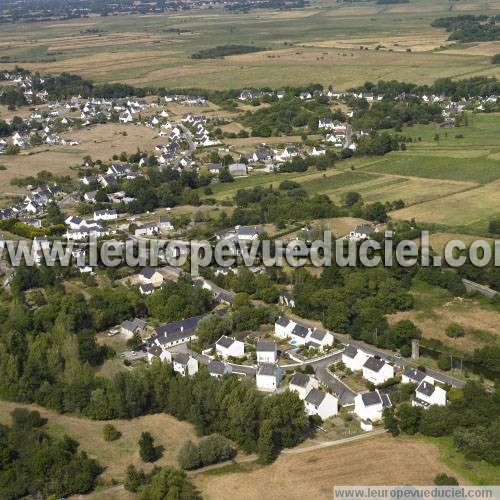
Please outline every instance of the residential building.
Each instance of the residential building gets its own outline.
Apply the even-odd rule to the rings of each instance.
[[[277,357],[277,347],[275,341],[258,341],[256,347],[257,363],[276,363],[278,358]]]
[[[378,356],[372,356],[374,357],[369,357],[363,366],[363,378],[371,382],[375,385],[381,384],[394,377],[394,370],[393,366],[387,363]]]
[[[347,345],[344,350],[342,354],[342,361],[346,367],[354,371],[362,370],[363,366],[370,356],[365,352],[357,348],[352,345]]]
[[[282,376],[280,367],[276,364],[264,363],[258,366],[256,377],[256,385],[259,390],[272,392],[276,391],[279,386]]]
[[[150,284],[157,288],[163,284],[163,275],[153,268],[147,266],[141,270],[138,276],[141,284]]]
[[[308,393],[304,400],[305,409],[308,415],[316,415],[320,416],[322,420],[326,420],[328,418],[337,414],[338,412],[338,402],[337,398],[323,391],[313,388]]]
[[[385,393],[381,393],[377,390],[359,394],[355,397],[355,407],[354,412],[360,419],[375,422],[382,420],[382,413],[384,408],[391,406],[391,402],[389,398]]]
[[[198,361],[186,353],[175,353],[172,358],[172,362],[173,370],[178,373],[184,376],[187,375],[191,376],[198,372]]]
[[[215,345],[216,353],[223,358],[227,359],[230,357],[239,358],[244,356],[245,352],[244,347],[244,343],[235,339],[234,337],[222,336],[217,340]]]
[[[441,406],[445,406],[447,403],[447,394],[445,390],[438,386],[430,382],[423,380],[419,385],[416,390],[414,399],[412,401],[413,406],[420,406],[426,408],[433,405]]]
[[[298,372],[296,372],[292,377],[289,383],[289,390],[297,392],[301,400],[304,400],[307,395],[313,388],[318,389],[319,385],[318,380],[311,376]]]
[[[214,359],[209,362],[207,366],[210,375],[216,378],[220,378],[228,374],[232,374],[232,369],[231,365],[222,362]]]

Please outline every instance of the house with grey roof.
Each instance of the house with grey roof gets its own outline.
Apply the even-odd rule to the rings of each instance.
[[[313,388],[317,389],[319,388],[319,384],[317,379],[309,375],[300,372],[296,372],[292,377],[289,383],[289,390],[296,392],[301,400],[304,400],[307,395]]]
[[[256,377],[256,383],[257,389],[264,391],[271,392],[276,391],[279,386],[282,377],[282,373],[281,369],[278,364],[270,363],[263,363],[258,366]]]
[[[431,383],[434,383],[434,379],[428,375],[426,372],[419,369],[418,368],[406,367],[402,374],[402,378],[401,383],[407,384],[408,383],[413,383],[418,385],[424,380]]]
[[[163,277],[161,273],[152,267],[147,266],[142,268],[138,275],[139,282],[142,284],[151,284],[156,288],[160,287],[163,283]]]
[[[334,337],[330,332],[322,330],[316,329],[312,331],[312,332],[308,338],[306,345],[322,351],[327,347],[332,346],[334,342]]]
[[[446,391],[442,388],[438,386],[433,383],[423,380],[417,388],[415,392],[415,396],[412,401],[412,405],[427,408],[434,405],[441,406],[445,406],[447,403],[447,395]]]
[[[184,376],[186,375],[191,376],[198,372],[198,361],[187,353],[180,352],[173,355],[172,358],[172,362],[173,370],[178,373]]]
[[[125,320],[121,325],[120,330],[123,335],[128,339],[133,338],[134,334],[144,332],[147,326],[147,322],[139,318],[135,318],[132,320]]]
[[[370,356],[369,354],[359,349],[354,346],[349,344],[347,345],[342,353],[342,361],[346,367],[353,371],[363,370],[363,366]]]
[[[359,241],[364,240],[370,238],[373,234],[378,232],[378,228],[370,226],[362,225],[358,225],[351,231],[348,236],[350,240]]]
[[[222,362],[214,359],[209,362],[207,366],[208,371],[211,376],[216,378],[220,378],[228,374],[232,374],[232,369],[231,365]]]
[[[201,315],[188,318],[184,320],[168,323],[162,325],[155,329],[154,343],[164,348],[168,348],[188,342],[188,341],[196,339],[196,328],[199,322],[205,316]]]
[[[215,347],[216,353],[224,359],[228,359],[230,357],[238,358],[243,357],[245,353],[244,344],[243,342],[236,340],[234,337],[222,336],[216,341]]]
[[[318,415],[323,420],[332,417],[338,413],[338,402],[337,398],[328,393],[315,388],[312,388],[306,396],[304,400],[304,404],[307,415]]]
[[[363,378],[371,382],[375,385],[381,384],[394,377],[394,367],[386,362],[378,356],[372,356],[367,359],[363,366]]]
[[[273,341],[268,341],[262,340],[264,341],[258,341],[256,345],[256,349],[257,363],[276,363],[278,358],[277,357],[277,344]]]
[[[375,422],[381,420],[383,409],[392,405],[388,395],[377,390],[374,391],[358,394],[355,398],[355,407],[354,412],[360,419]]]

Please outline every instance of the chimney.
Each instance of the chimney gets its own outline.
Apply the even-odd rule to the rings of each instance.
[[[182,333],[184,331],[184,327],[185,326],[181,325],[180,330]]]

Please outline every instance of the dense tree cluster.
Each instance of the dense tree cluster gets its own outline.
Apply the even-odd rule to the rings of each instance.
[[[126,471],[126,476],[124,485],[126,490],[137,494],[140,500],[160,500],[164,499],[179,500],[201,500],[201,496],[184,472],[177,470],[172,467],[154,468],[147,474],[142,470],[130,465]]]
[[[76,494],[84,494],[95,488],[97,476],[101,473],[101,468],[97,462],[87,457],[85,453],[78,450],[79,443],[66,436],[60,439],[51,438],[42,428],[45,423],[37,411],[31,411],[19,408],[12,412],[12,426],[0,425],[0,448],[1,454],[0,477],[0,496],[4,499],[15,499],[23,497],[28,497],[58,498]]]
[[[453,436],[455,446],[464,453],[468,459],[483,459],[495,465],[500,464],[500,401],[500,392],[497,387],[492,393],[488,393],[482,386],[472,383],[468,383],[463,390],[463,396],[450,402],[446,407],[433,406],[425,410],[419,407],[414,407],[407,403],[402,404],[396,408],[389,408],[384,411],[384,420],[385,426],[394,436],[400,433],[415,434],[419,432],[425,435],[438,437],[449,435]]]
[[[191,59],[210,59],[223,58],[226,56],[259,52],[267,49],[262,47],[245,45],[233,44],[228,44],[206,49],[202,49],[192,54]]]
[[[231,459],[235,456],[236,451],[232,445],[230,440],[218,434],[212,434],[204,437],[196,444],[189,440],[184,445],[179,452],[178,459],[182,468],[186,470],[191,470]]]
[[[496,21],[500,18],[500,16],[474,15],[460,15],[449,17],[439,18],[432,22],[433,27],[445,28],[450,34],[447,40],[454,41],[465,42],[492,41],[500,39],[500,28],[496,25]]]
[[[246,126],[252,129],[252,136],[259,136],[264,137],[284,135],[293,135],[295,130],[300,128],[317,131],[318,117],[331,117],[331,112],[327,102],[323,103],[318,100],[303,101],[296,97],[292,96],[285,96],[284,98],[272,103],[269,107],[259,109],[254,112],[247,111],[242,119],[242,123]]]
[[[401,270],[401,276],[397,275],[398,271],[380,267],[368,269],[331,266],[324,269],[318,278],[304,271],[298,274],[295,289],[296,312],[301,316],[322,321],[325,327],[334,331],[348,333],[354,338],[363,340],[369,343],[384,347],[399,348],[410,343],[411,338],[417,338],[421,335],[411,322],[401,322],[389,327],[384,315],[412,308],[413,301],[407,290],[411,282],[411,271]]]

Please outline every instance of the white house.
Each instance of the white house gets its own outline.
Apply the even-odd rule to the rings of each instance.
[[[323,391],[313,388],[309,392],[304,400],[305,409],[308,415],[318,415],[323,420],[335,415],[338,413],[338,402],[337,398]]]
[[[256,347],[257,363],[277,363],[277,347],[275,342],[271,341],[258,341]]]
[[[174,228],[170,217],[168,216],[160,216],[159,222],[158,226],[160,230],[164,231],[169,230],[173,230]]]
[[[212,377],[219,378],[223,377],[225,375],[232,373],[232,369],[231,365],[222,362],[218,360],[211,360],[207,366],[209,373]]]
[[[307,341],[307,345],[315,348],[319,350],[319,351],[323,351],[325,347],[333,345],[334,339],[333,335],[329,332],[316,329],[315,328],[310,335]]]
[[[280,338],[289,339],[291,345],[301,346],[305,345],[314,331],[310,328],[299,324],[284,317],[279,317],[275,323],[275,335]]]
[[[379,231],[378,230],[378,229],[370,226],[358,225],[349,233],[349,238],[354,240],[359,241],[366,239],[367,239],[373,234]]]
[[[296,372],[293,376],[289,383],[289,390],[297,392],[301,400],[304,400],[307,395],[313,388],[318,389],[319,385],[318,380],[311,376],[298,372]]]
[[[260,226],[235,226],[235,232],[237,236],[238,240],[245,241],[250,241],[257,240],[262,233],[263,235],[263,228]]]
[[[402,377],[401,383],[405,384],[409,383],[413,383],[419,385],[423,381],[430,382],[428,383],[434,384],[434,379],[428,375],[425,372],[415,368],[406,367],[403,372]]]
[[[441,406],[445,406],[447,402],[447,394],[445,390],[440,387],[433,384],[427,381],[423,380],[417,388],[415,392],[415,396],[412,402],[413,406],[421,406],[425,408],[434,405]]]
[[[136,228],[134,234],[136,236],[152,236],[159,232],[159,227],[157,223],[151,222],[152,223],[147,223],[141,226]]]
[[[244,343],[235,339],[234,337],[222,336],[217,340],[215,345],[216,349],[216,353],[224,359],[231,357],[238,358],[244,356],[245,353],[244,348]]]
[[[326,155],[326,148],[322,146],[314,146],[312,151],[311,154],[313,156],[322,156]]]
[[[363,351],[351,345],[347,345],[342,354],[342,361],[346,367],[354,371],[362,370],[365,363],[370,356]]]
[[[187,375],[191,376],[198,372],[198,361],[186,353],[178,353],[173,356],[172,360],[173,370],[178,373],[184,376]]]
[[[376,385],[381,384],[393,377],[394,377],[394,370],[393,366],[387,363],[378,356],[372,356],[374,357],[369,357],[363,366],[363,378],[371,382]]]
[[[391,401],[387,395],[376,390],[376,391],[359,394],[355,397],[355,407],[354,412],[360,419],[375,422],[381,420],[383,409],[386,407],[391,406]]]
[[[65,220],[65,224],[72,230],[77,230],[81,228],[82,226],[86,226],[87,224],[85,220],[77,216],[68,216]]]
[[[97,220],[116,220],[118,217],[116,210],[105,209],[103,210],[99,210],[94,212],[94,219]]]
[[[149,347],[147,351],[147,355],[148,363],[152,363],[153,359],[157,358],[161,360],[159,361],[170,363],[172,362],[172,356],[171,352],[165,349],[158,345],[154,344]]]
[[[265,391],[269,391],[274,392],[278,387],[280,383],[282,374],[280,367],[276,364],[264,363],[259,365],[256,376],[256,385],[259,390]]]
[[[163,283],[163,276],[155,269],[148,266],[143,268],[140,272],[138,276],[141,284],[151,284],[156,287],[160,287]]]
[[[155,330],[156,335],[152,339],[155,344],[165,349],[186,343],[197,338],[196,335],[196,328],[199,322],[204,316],[201,315],[188,318],[183,320],[161,325]]]

